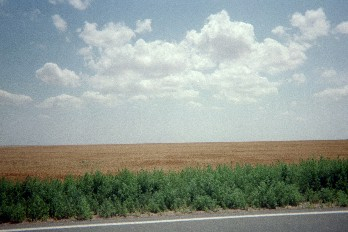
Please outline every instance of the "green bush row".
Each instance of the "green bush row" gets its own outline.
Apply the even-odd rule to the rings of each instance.
[[[28,177],[25,181],[17,182],[4,179],[0,179],[0,222],[20,222],[26,220],[44,220],[48,218],[61,219],[67,218],[88,219],[95,215],[107,217],[132,213],[160,212],[169,210],[180,211],[227,209],[264,208],[273,208],[291,205],[295,206],[302,202],[321,203],[334,203],[340,206],[348,206],[348,160],[339,159],[331,160],[322,158],[318,160],[305,160],[298,164],[289,164],[279,163],[268,166],[264,165],[253,166],[249,165],[231,167],[226,165],[219,166],[215,168],[188,168],[178,172],[164,172],[160,170],[148,171],[142,171],[135,173],[125,170],[116,175],[108,175],[97,172],[92,174],[88,173],[79,178],[67,177],[62,181],[58,180],[40,180]]]

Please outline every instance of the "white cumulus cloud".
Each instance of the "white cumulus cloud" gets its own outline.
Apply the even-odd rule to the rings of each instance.
[[[226,99],[232,102],[237,103],[243,103],[245,102],[250,103],[257,102],[260,97],[271,94],[276,94],[278,91],[277,87],[278,85],[277,83],[273,83],[267,80],[267,78],[263,77],[251,70],[246,67],[235,67],[227,66],[216,70],[209,79],[209,86],[213,89],[215,93],[212,97],[219,99]]]
[[[101,105],[111,107],[120,104],[120,102],[116,94],[104,94],[97,91],[86,91],[79,96],[74,96],[66,94],[62,94],[57,96],[47,98],[35,106],[39,108],[56,108],[54,107],[63,108],[79,108],[84,107],[88,105],[93,104]]]
[[[79,10],[86,10],[90,5],[93,0],[66,0],[66,2],[67,2],[76,9]],[[49,0],[49,4],[50,3],[54,5],[61,4],[65,2],[64,0]]]
[[[83,101],[80,98],[73,96],[65,94],[60,95],[54,97],[50,97],[46,99],[42,102],[37,105],[37,107],[42,108],[51,108],[55,107],[64,108],[79,108],[83,105]]]
[[[326,98],[330,99],[339,100],[343,98],[348,96],[348,85],[345,85],[345,86],[338,88],[329,88],[322,91],[314,94],[315,97]]]
[[[279,26],[272,30],[273,34],[281,36],[286,40],[283,42],[270,38],[258,41],[252,24],[231,20],[228,13],[224,10],[208,17],[200,30],[189,30],[181,41],[168,42],[163,40],[146,41],[141,38],[137,38],[142,32],[151,32],[151,19],[137,20],[134,30],[122,23],[116,23],[112,22],[99,26],[95,23],[86,22],[83,28],[78,30],[79,36],[87,46],[80,49],[80,53],[91,72],[88,82],[93,91],[87,95],[92,99],[108,99],[111,95],[116,96],[118,100],[141,101],[158,98],[165,98],[180,99],[195,102],[202,96],[230,101],[234,103],[255,102],[264,96],[278,93],[278,87],[282,80],[269,79],[280,73],[294,70],[304,63],[307,58],[306,53],[315,39],[328,34],[330,26],[323,10],[319,9],[306,11],[304,15],[295,12],[290,21],[293,28],[287,28]],[[300,84],[307,80],[303,74],[295,74],[289,81]],[[300,33],[291,34],[294,28],[299,29]]]
[[[348,21],[345,21],[341,23],[336,26],[335,31],[339,33],[346,34],[348,34]]]
[[[325,78],[331,78],[337,75],[337,74],[336,70],[332,69],[325,69],[321,72],[321,76]]]
[[[228,100],[235,103],[248,102],[254,102],[263,96],[277,93],[277,83],[269,81],[266,75],[259,75],[265,73],[271,75],[296,68],[306,60],[306,48],[298,43],[292,42],[287,44],[283,44],[273,39],[268,38],[258,43],[252,25],[242,22],[231,21],[227,11],[222,11],[208,17],[203,27],[199,30],[188,31],[184,39],[178,42],[169,42],[158,40],[148,42],[141,39],[136,39],[136,34],[140,27],[139,23],[134,30],[121,23],[109,23],[99,28],[96,23],[85,23],[84,27],[79,30],[79,37],[88,45],[81,49],[80,53],[86,61],[86,66],[96,73],[89,79],[90,87],[102,93],[115,93],[120,99],[143,100],[158,98],[186,99],[190,101],[199,98],[202,91],[209,93],[210,97]]]
[[[119,102],[117,96],[113,94],[101,94],[100,92],[94,91],[87,91],[82,94],[81,98],[86,104],[91,103],[95,103],[103,105],[110,106],[117,105]]]
[[[249,61],[249,66],[256,70],[263,72],[267,72],[271,74],[276,74],[285,71],[292,70],[298,67],[306,61],[307,57],[305,53],[307,48],[295,42],[290,42],[287,44],[283,44],[275,40],[270,38],[266,38],[262,43],[255,44],[256,49],[250,54],[248,61],[244,61],[246,66]]]
[[[85,43],[91,46],[99,47],[104,48],[117,47],[122,46],[129,42],[135,35],[134,31],[129,28],[121,23],[115,24],[111,22],[105,25],[101,31],[97,29],[98,25],[95,23],[90,23],[86,22],[80,34],[80,38],[82,38]]]
[[[211,55],[213,59],[215,59],[219,61],[225,59],[241,58],[244,55],[248,54],[252,49],[252,47],[255,42],[255,37],[253,25],[242,22],[238,22],[230,21],[229,15],[226,11],[222,11],[219,13],[208,17],[207,22],[199,32],[193,30],[187,33],[186,40],[201,51]]]
[[[295,83],[299,85],[305,83],[306,81],[306,76],[302,73],[297,73],[293,74],[291,79],[288,81],[291,82]]]
[[[36,77],[41,80],[45,82],[45,83],[57,85],[75,87],[80,86],[80,77],[73,71],[66,69],[61,69],[57,64],[53,63],[45,63],[44,66],[36,71]]]
[[[279,26],[275,27],[272,31],[272,33],[278,36],[283,36],[287,35],[286,28],[285,28],[282,26]]]
[[[67,29],[67,22],[63,19],[62,19],[60,15],[56,14],[52,16],[52,18],[54,25],[56,28],[58,30],[62,32],[66,31]]]
[[[143,20],[138,20],[136,23],[136,27],[135,31],[136,33],[140,33],[151,32],[152,30],[151,26],[152,20],[150,19],[147,19]]]
[[[90,5],[92,1],[93,0],[67,0],[69,4],[73,6],[75,8],[79,10],[83,10],[87,9]]]
[[[86,77],[87,89],[77,97],[66,94],[47,98],[36,106],[43,108],[62,107],[81,107],[90,104],[98,104],[106,106],[115,106],[123,102],[146,101],[154,99],[171,99],[200,104],[201,97],[230,102],[235,104],[248,103],[255,103],[265,96],[276,94],[281,83],[291,83],[302,84],[306,82],[306,76],[302,73],[295,73],[290,79],[284,80],[275,78],[280,74],[295,70],[307,60],[306,53],[316,38],[327,35],[330,25],[323,10],[319,9],[306,11],[305,14],[297,13],[293,14],[290,20],[291,28],[280,26],[273,29],[272,33],[282,37],[282,41],[270,38],[258,40],[255,34],[253,25],[243,22],[231,20],[229,14],[224,10],[208,17],[201,28],[187,31],[186,35],[179,41],[152,40],[146,41],[139,37],[142,33],[151,32],[152,19],[138,20],[134,28],[129,27],[123,23],[111,22],[99,26],[95,23],[85,22],[84,26],[76,31],[85,45],[79,51],[85,62],[90,74]],[[81,77],[71,70],[60,68],[56,63],[46,63],[40,69],[36,70],[36,77],[46,83],[69,87],[81,87]],[[344,96],[346,89],[326,89],[314,96]],[[56,23],[57,29],[63,31],[68,27],[65,22],[59,15],[55,15],[51,17]],[[336,75],[331,71],[327,70],[322,76]],[[53,5],[63,2],[51,0]]]
[[[316,10],[310,10],[306,11],[304,15],[298,12],[292,15],[291,21],[291,25],[299,29],[301,33],[302,34],[298,35],[297,39],[303,41],[309,41],[317,39],[319,37],[328,35],[330,28],[330,23],[326,18],[326,16],[322,8],[320,8]]]
[[[0,89],[0,105],[22,105],[30,103],[33,101],[31,97],[26,95],[16,94],[11,93]]]

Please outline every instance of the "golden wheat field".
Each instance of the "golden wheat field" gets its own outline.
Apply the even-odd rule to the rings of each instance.
[[[333,141],[299,141],[277,142],[236,142],[214,143],[189,143],[167,144],[145,144],[123,145],[80,145],[58,146],[20,146],[0,147],[0,177],[4,177],[12,179],[23,179],[28,176],[32,176],[42,178],[63,178],[69,174],[76,176],[81,175],[87,172],[93,172],[98,170],[104,173],[116,173],[123,169],[128,169],[133,171],[146,170],[161,169],[165,171],[172,170],[176,171],[188,167],[200,167],[209,165],[214,166],[221,164],[233,165],[238,164],[270,164],[279,161],[289,163],[294,162],[298,162],[302,159],[323,157],[334,158],[348,158],[348,140],[337,140]]]

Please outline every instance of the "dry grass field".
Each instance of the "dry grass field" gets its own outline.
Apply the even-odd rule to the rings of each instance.
[[[34,146],[0,147],[0,177],[4,177],[12,179],[23,179],[29,176],[33,176],[41,178],[63,178],[68,174],[77,175],[82,175],[87,172],[93,172],[98,170],[104,173],[117,173],[118,171],[126,168],[133,171],[138,171],[142,169],[151,170],[155,169],[172,170],[179,170],[189,166],[193,167],[210,165],[215,166],[219,164],[224,164],[235,165],[236,163],[243,164],[270,164],[279,161],[288,162],[297,162],[302,159],[315,158],[322,156],[330,158],[348,158],[348,140],[338,140],[336,141],[300,141],[278,142],[241,142],[219,143],[194,143],[172,144],[146,144],[124,145],[88,145],[54,146]]]

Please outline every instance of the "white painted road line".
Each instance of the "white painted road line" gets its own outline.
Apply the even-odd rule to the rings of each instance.
[[[155,224],[164,223],[187,222],[197,221],[218,220],[234,219],[253,218],[277,217],[290,216],[316,215],[339,214],[348,214],[348,210],[344,210],[340,211],[324,211],[306,212],[284,213],[260,214],[225,216],[210,217],[192,218],[171,219],[165,220],[159,220],[139,221],[127,222],[105,223],[89,224],[75,225],[57,226],[47,227],[25,228],[14,229],[0,230],[1,231],[15,232],[28,231],[52,230],[72,229],[77,228],[83,228],[102,227],[113,226],[134,225]]]

